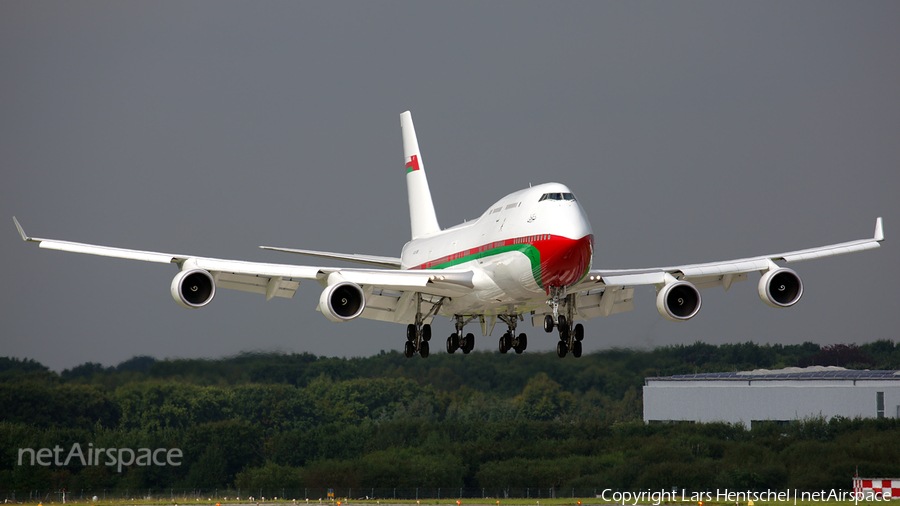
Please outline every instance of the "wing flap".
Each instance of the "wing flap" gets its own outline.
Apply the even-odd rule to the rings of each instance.
[[[582,320],[586,321],[598,317],[605,317],[615,314],[630,311],[634,309],[633,298],[634,288],[621,288],[617,286],[611,286],[600,292],[580,294],[576,299],[576,320]],[[542,326],[544,315],[552,313],[550,306],[544,306],[534,309],[531,314],[533,326]]]
[[[470,271],[441,271],[435,275],[429,271],[418,270],[412,271],[407,270],[399,271],[352,269],[339,269],[340,275],[347,280],[362,285],[369,285],[401,291],[412,291],[425,292],[436,295],[452,295],[474,288],[474,273]]]
[[[216,271],[212,272],[215,278],[217,287],[267,295],[267,300],[273,297],[292,298],[299,286],[300,282],[298,281],[259,276]]]
[[[197,267],[211,272],[216,271],[257,276],[290,278],[297,279],[324,279],[328,273],[338,270],[333,268],[329,269],[307,266],[301,266],[282,264],[273,264],[199,257],[190,257]]]
[[[675,268],[670,268],[667,272],[672,272],[679,271],[684,274],[684,278],[710,276],[732,274],[736,274],[767,269],[769,265],[765,256],[759,258],[702,264],[692,265]]]
[[[693,284],[697,289],[701,290],[723,286],[727,290],[732,283],[743,281],[747,279],[747,273],[743,273],[741,274],[727,274],[719,276],[710,276],[691,278],[685,278]]]
[[[662,283],[666,272],[662,270],[647,272],[642,271],[633,273],[624,272],[620,274],[616,273],[610,274],[599,271],[595,274],[601,278],[605,285],[610,286],[642,285]]]
[[[415,323],[416,320],[413,301],[416,292],[408,291],[399,292],[392,290],[387,290],[370,286],[364,287],[366,295],[366,307],[360,317],[373,320],[404,324]],[[423,311],[433,308],[440,299],[426,296],[423,300]],[[425,317],[423,322],[429,324],[433,321],[433,315]]]

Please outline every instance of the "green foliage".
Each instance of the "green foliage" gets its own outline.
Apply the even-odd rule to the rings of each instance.
[[[213,387],[203,387],[190,384],[147,381],[149,382],[131,383],[117,389],[115,393],[116,400],[122,411],[121,426],[127,429],[140,428],[151,431],[169,428],[182,428],[199,424],[218,421],[226,419],[230,410],[231,391]]]
[[[515,397],[515,403],[526,418],[534,420],[551,420],[558,419],[567,413],[575,402],[574,396],[570,393],[563,391],[560,384],[550,379],[545,372],[541,372],[529,380],[521,395]]]
[[[20,359],[13,357],[0,357],[0,383],[13,383],[26,381],[37,382],[44,382],[54,384],[58,382],[58,377],[45,366],[31,359]]]
[[[578,360],[560,360],[550,352],[510,356],[484,352],[461,355],[435,354],[427,360],[409,359],[396,352],[351,359],[318,357],[308,354],[244,354],[220,360],[160,360],[139,356],[111,368],[88,362],[57,375],[35,361],[0,358],[0,489],[21,490],[66,487],[71,489],[236,488],[248,489],[401,488],[568,488],[669,489],[672,485],[695,491],[716,488],[735,490],[847,488],[851,474],[900,476],[900,421],[811,418],[786,426],[756,424],[752,429],[721,423],[644,425],[641,414],[643,380],[650,376],[792,366],[835,353],[859,366],[900,367],[900,350],[889,340],[860,346],[774,345],[739,344],[716,346],[698,343],[638,351],[611,349],[587,355]],[[183,451],[182,466],[127,466],[120,474],[115,467],[17,465],[19,448],[68,448],[75,443],[101,448],[177,448]]]
[[[5,421],[32,424],[39,427],[91,427],[97,423],[105,427],[114,427],[119,422],[120,410],[115,401],[98,388],[86,385],[56,384],[39,381],[0,382],[0,404],[3,408],[1,417]]]
[[[63,370],[60,376],[65,380],[69,381],[81,378],[88,380],[92,379],[95,374],[102,374],[105,372],[113,370],[113,368],[105,368],[99,363],[88,362],[70,369]]]
[[[49,368],[31,359],[20,359],[13,357],[0,357],[0,374],[11,372],[16,373],[41,372],[49,372]],[[13,377],[11,375],[6,377]]]
[[[246,468],[242,471],[237,473],[234,484],[236,488],[249,490],[287,488],[295,489],[304,488],[305,483],[302,477],[300,469],[288,466],[283,466],[272,462],[268,462],[260,468]]]

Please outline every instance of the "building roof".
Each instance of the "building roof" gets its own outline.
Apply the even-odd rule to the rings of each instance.
[[[778,380],[832,380],[836,379],[869,380],[895,380],[900,381],[900,370],[852,370],[840,367],[830,366],[812,366],[807,368],[791,367],[777,370],[757,369],[752,371],[705,373],[646,378],[646,380],[661,381],[698,381],[713,380],[717,381]]]

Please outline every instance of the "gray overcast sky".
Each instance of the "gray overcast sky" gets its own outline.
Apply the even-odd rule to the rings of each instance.
[[[872,236],[876,216],[884,216],[887,243],[875,251],[793,265],[806,285],[802,302],[788,310],[765,307],[756,294],[757,275],[731,288],[704,291],[703,310],[690,322],[674,324],[657,315],[652,288],[637,290],[635,311],[587,322],[586,352],[616,346],[646,347],[703,341],[713,343],[859,343],[897,336],[900,234],[900,10],[898,2],[127,2],[5,2],[0,3],[0,255],[5,268],[0,296],[0,356],[31,357],[57,370],[89,361],[112,365],[138,354],[166,357],[220,357],[246,350],[277,350],[335,356],[364,356],[403,345],[403,326],[365,320],[335,325],[314,310],[322,287],[310,281],[289,301],[222,289],[210,307],[184,310],[168,294],[175,267],[49,251],[21,242],[10,218],[16,214],[29,235],[131,248],[248,260],[323,265],[323,261],[257,249],[269,245],[395,256],[410,235],[398,114],[412,110],[440,222],[445,227],[476,217],[499,197],[533,183],[560,181],[573,188],[593,223],[597,268],[647,267],[773,253]],[[528,326],[530,350],[553,350],[556,338]],[[453,329],[448,319],[435,324],[437,349]],[[497,336],[477,340],[476,349],[496,350]]]

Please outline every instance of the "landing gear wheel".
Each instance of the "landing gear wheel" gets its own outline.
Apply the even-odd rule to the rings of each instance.
[[[412,342],[410,341],[406,341],[404,349],[404,353],[407,358],[411,358],[415,353],[415,348]]]
[[[465,345],[462,349],[464,354],[468,354],[474,349],[475,337],[473,333],[468,333],[465,337]]]
[[[568,329],[568,323],[567,318],[563,315],[559,315],[558,320],[558,324],[557,324],[560,329],[564,328]]]
[[[414,342],[416,338],[417,329],[415,324],[409,324],[407,327],[406,337],[408,342]]]
[[[514,349],[517,354],[524,352],[527,347],[527,338],[526,334],[522,333],[517,336],[517,343]]]
[[[459,338],[458,334],[454,333],[447,339],[447,352],[452,355],[456,350],[460,348]]]
[[[582,342],[577,340],[573,343],[572,353],[575,358],[580,358],[582,355]]]
[[[558,327],[560,339],[562,341],[568,341],[569,335],[569,330],[568,326],[559,325]],[[564,316],[560,316],[560,321],[564,320]]]
[[[574,334],[575,340],[581,342],[584,338],[584,329],[583,325],[579,323],[575,325],[574,330]]]
[[[559,357],[560,358],[564,358],[568,352],[568,348],[565,342],[563,341],[559,341],[557,345],[557,353]]]
[[[507,353],[509,349],[505,346],[506,342],[505,341],[505,335],[499,338],[499,350],[501,354],[505,354]]]
[[[426,342],[430,341],[430,340],[432,336],[431,328],[430,324],[425,324],[422,328],[422,339]]]
[[[513,346],[513,338],[511,333],[510,332],[506,332],[502,337],[504,341],[504,347],[508,352]]]
[[[548,333],[552,332],[554,327],[554,323],[552,315],[548,314],[546,314],[544,319],[543,326],[544,330]]]
[[[426,340],[420,343],[420,348],[419,352],[422,358],[427,358],[429,354],[429,344]]]

